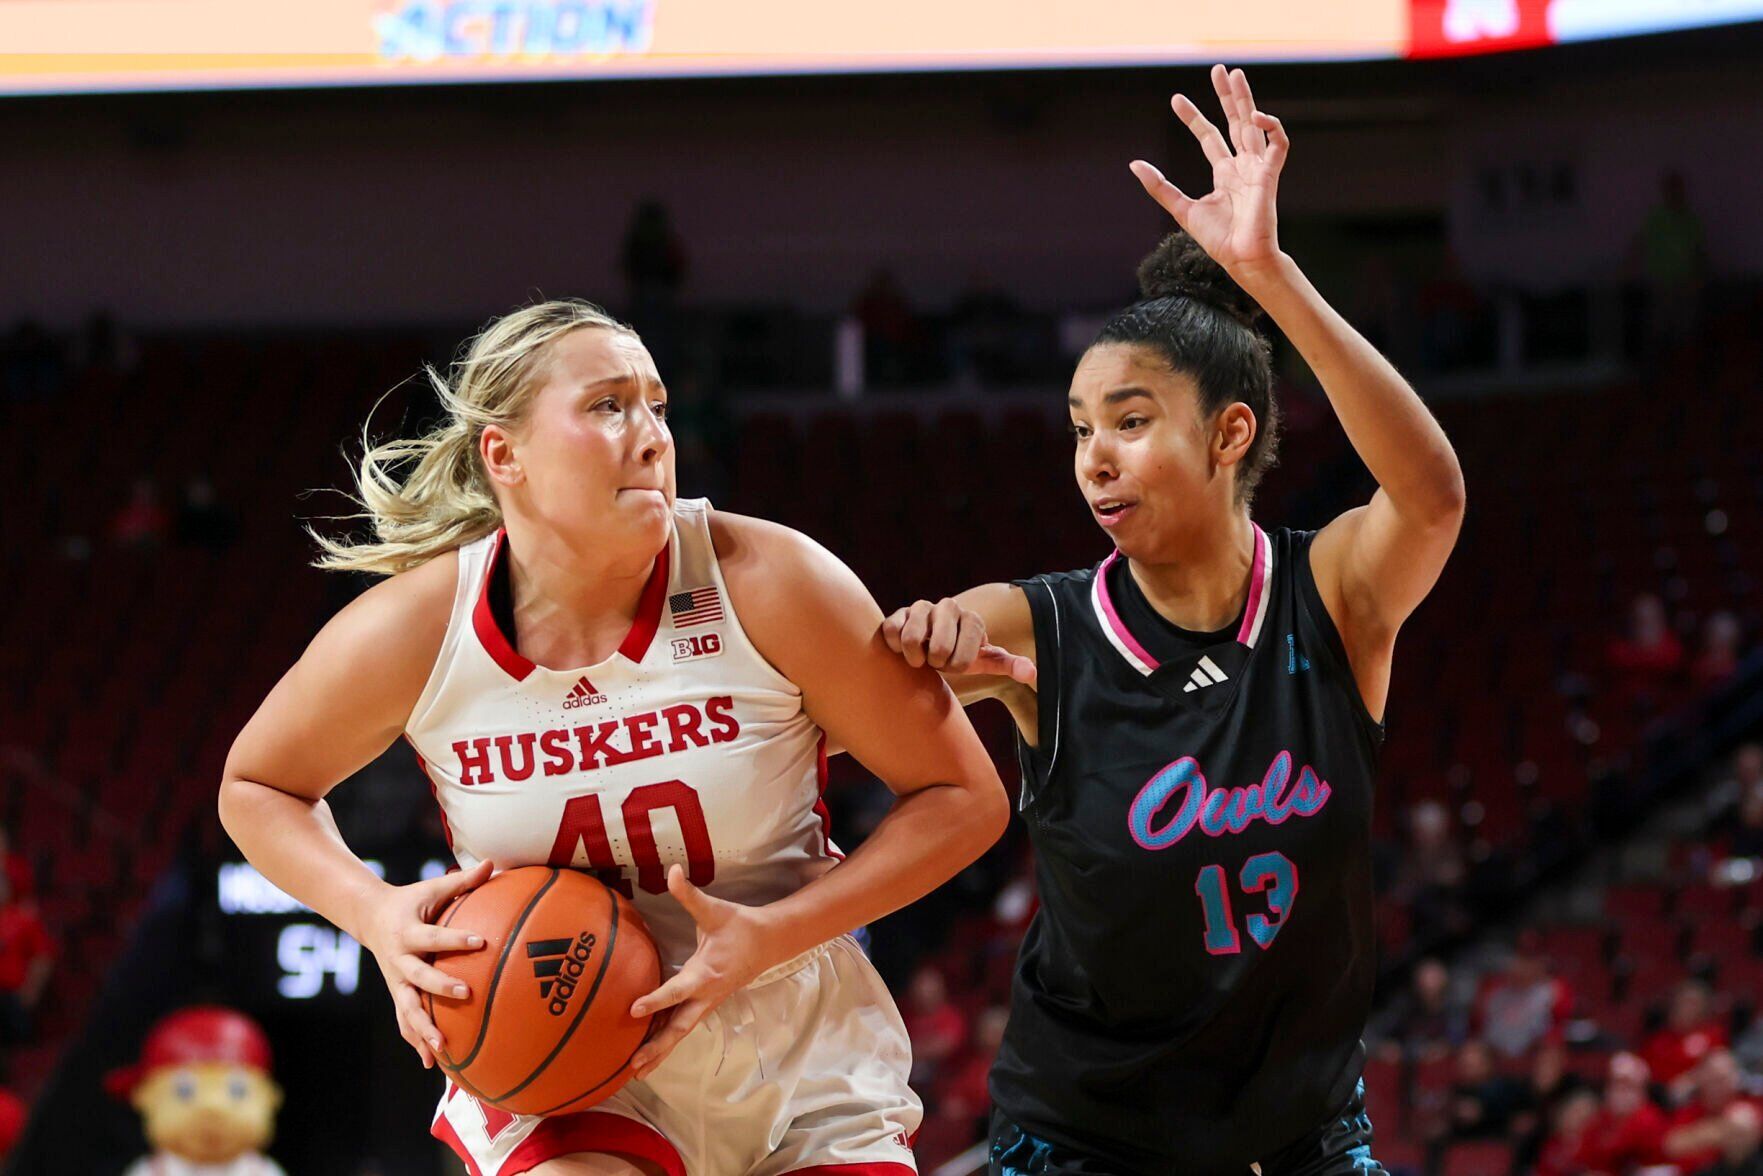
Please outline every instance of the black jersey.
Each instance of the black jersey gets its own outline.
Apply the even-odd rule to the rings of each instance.
[[[1131,573],[1117,553],[1092,569],[1022,581],[1034,620],[1039,678],[1039,745],[1022,745],[1023,810],[1034,846],[1041,906],[1021,945],[1008,1030],[991,1079],[993,1100],[1006,1116],[1039,1137],[1088,1153],[1123,1173],[1241,1173],[1339,1112],[1355,1092],[1375,973],[1370,843],[1374,768],[1383,730],[1365,709],[1338,634],[1321,601],[1308,563],[1312,533],[1255,529],[1255,558],[1244,613],[1233,631],[1179,642],[1119,608]]]

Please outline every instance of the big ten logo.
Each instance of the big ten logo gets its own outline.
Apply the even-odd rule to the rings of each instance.
[[[716,656],[723,652],[723,641],[719,634],[712,632],[703,634],[672,639],[673,660],[676,662],[687,661]]]

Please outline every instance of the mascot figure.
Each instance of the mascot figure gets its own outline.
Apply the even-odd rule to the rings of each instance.
[[[270,1075],[270,1051],[266,1036],[253,1020],[230,1009],[199,1005],[166,1016],[148,1033],[139,1063],[111,1073],[106,1084],[111,1093],[130,1102],[141,1115],[146,1137],[153,1151],[130,1167],[124,1176],[286,1176],[280,1166],[260,1153],[273,1136],[274,1118],[283,1094]]]

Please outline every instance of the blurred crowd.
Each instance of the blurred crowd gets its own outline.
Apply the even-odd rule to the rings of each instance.
[[[22,1131],[25,1108],[21,1098],[7,1087],[11,1050],[34,1041],[36,1016],[52,978],[55,965],[55,946],[34,901],[35,879],[31,864],[19,853],[14,852],[7,831],[0,827],[0,1158],[4,1158]]]

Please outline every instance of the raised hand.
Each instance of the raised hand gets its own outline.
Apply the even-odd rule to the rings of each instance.
[[[470,869],[387,890],[363,926],[361,942],[375,957],[393,999],[401,1035],[416,1052],[427,1069],[444,1043],[423,1005],[422,992],[462,999],[469,995],[467,987],[428,962],[434,953],[476,950],[484,946],[482,938],[459,929],[436,926],[433,922],[456,897],[487,882],[494,868],[485,861]]]
[[[1009,678],[1032,687],[1037,681],[1035,662],[988,642],[984,618],[949,597],[935,603],[921,600],[886,617],[881,632],[888,646],[914,667],[927,665],[948,674],[996,675]]]
[[[1198,200],[1186,195],[1149,162],[1136,160],[1129,166],[1144,188],[1209,255],[1234,276],[1279,259],[1276,204],[1278,179],[1291,143],[1278,119],[1257,109],[1245,72],[1215,65],[1210,76],[1226,116],[1229,141],[1186,95],[1176,93],[1170,103],[1176,115],[1192,132],[1213,169],[1213,191]]]

